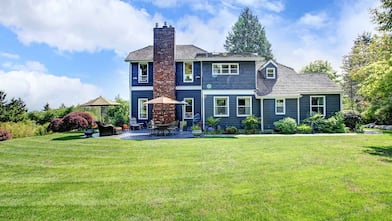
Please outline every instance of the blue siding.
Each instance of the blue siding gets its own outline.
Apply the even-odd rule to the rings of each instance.
[[[297,122],[297,99],[285,99],[285,109],[285,115],[276,115],[275,112],[275,99],[265,99],[263,103],[263,107],[264,125],[264,129],[273,129],[274,127],[273,123],[286,117],[290,117],[296,120]]]
[[[199,90],[188,90],[186,91],[176,91],[176,98],[179,102],[180,101],[184,100],[184,98],[193,98],[194,100],[194,114],[195,114],[199,113],[201,117],[201,91]],[[176,110],[176,119],[181,120],[183,116],[182,111],[183,108],[182,105],[177,105]],[[188,126],[192,126],[193,120],[189,119],[191,120],[186,119],[187,123]]]
[[[146,98],[149,100],[153,98],[153,91],[132,91],[131,108],[131,116],[137,118],[138,122],[147,122],[147,121],[152,119],[152,105],[149,105],[148,108],[149,113],[148,114],[148,120],[139,120],[138,117],[138,99],[141,98]]]
[[[200,86],[201,84],[201,62],[193,62],[193,82],[183,82],[183,62],[176,62],[176,85],[179,86]]]
[[[329,117],[340,111],[341,107],[340,106],[340,95],[338,94],[325,95],[321,94],[317,94],[313,95],[303,95],[303,96],[300,100],[300,117],[301,121],[302,121],[310,116],[310,96],[325,96],[326,98],[326,116]]]
[[[276,66],[272,63],[268,63],[261,71],[263,75],[264,79],[266,79],[266,69],[269,68],[274,68],[275,70],[275,79],[278,79],[278,70]],[[267,79],[270,80],[275,80],[273,79]]]
[[[152,62],[148,62],[148,68],[149,76],[148,83],[139,83],[138,80],[138,67],[139,63],[131,63],[131,70],[132,82],[132,86],[153,86],[153,64]]]
[[[210,84],[212,90],[222,89],[226,90],[231,89],[255,89],[255,62],[252,61],[248,62],[224,62],[218,61],[220,62],[203,62],[202,65],[203,80],[202,87],[203,89],[207,89],[207,84]],[[239,75],[226,75],[212,76],[212,63],[239,63]]]
[[[221,120],[219,125],[223,128],[227,127],[228,126],[235,126],[238,128],[243,128],[243,124],[242,121],[247,117],[237,117],[237,97],[248,96],[252,97],[252,115],[254,115],[258,117],[260,117],[260,101],[259,99],[255,99],[255,97],[250,95],[220,95],[216,94],[218,95],[210,95],[206,96],[205,101],[205,117],[206,119],[211,116],[214,116],[214,97],[217,96],[225,96],[229,97],[229,117],[219,117]]]

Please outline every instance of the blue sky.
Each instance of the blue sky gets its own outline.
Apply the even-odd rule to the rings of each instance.
[[[128,64],[123,61],[129,52],[152,44],[152,30],[157,22],[162,25],[164,21],[176,28],[176,44],[193,44],[209,51],[222,52],[225,38],[244,7],[248,6],[259,19],[260,23],[264,26],[276,60],[299,71],[302,67],[314,60],[321,59],[330,61],[335,69],[339,72],[343,56],[348,53],[356,36],[365,31],[374,32],[374,25],[370,22],[369,9],[377,6],[377,1],[371,0],[214,0],[210,1],[192,0],[160,0],[156,1],[140,0],[4,0],[0,1],[0,90],[4,90],[10,97],[22,97],[30,110],[41,110],[47,102],[54,108],[62,104],[69,105],[81,104],[100,95],[113,99],[117,94],[128,100]]]

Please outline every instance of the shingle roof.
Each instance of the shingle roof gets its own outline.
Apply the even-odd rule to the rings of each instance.
[[[263,74],[260,70],[257,75],[257,87],[256,92],[257,96],[279,97],[300,96],[301,94],[316,93],[338,93],[343,92],[341,88],[331,80],[329,78],[326,74],[300,74],[296,73],[293,69],[280,64],[278,64],[278,68],[277,73],[278,75],[276,80],[264,79]]]
[[[191,60],[195,58],[197,53],[206,53],[207,51],[193,45],[176,45],[175,59],[178,60]],[[125,61],[152,61],[153,59],[153,46],[148,46],[135,51],[130,52],[126,58]]]

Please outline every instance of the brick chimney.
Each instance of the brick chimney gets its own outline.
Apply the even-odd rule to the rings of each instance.
[[[154,32],[153,63],[153,94],[154,98],[165,96],[176,100],[175,93],[175,29],[171,26],[167,26],[166,21],[163,27],[159,28],[157,23]],[[170,105],[166,104],[155,104],[153,107],[153,119],[155,122],[168,123],[175,121],[175,105],[171,104]]]

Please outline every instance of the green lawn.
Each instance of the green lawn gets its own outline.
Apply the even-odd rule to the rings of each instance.
[[[392,134],[376,135],[297,137],[290,136],[278,137],[204,138],[195,139],[138,141],[105,138],[99,139],[77,139],[80,134],[56,134],[47,136],[17,139],[0,143],[0,220],[219,220],[392,220]]]

